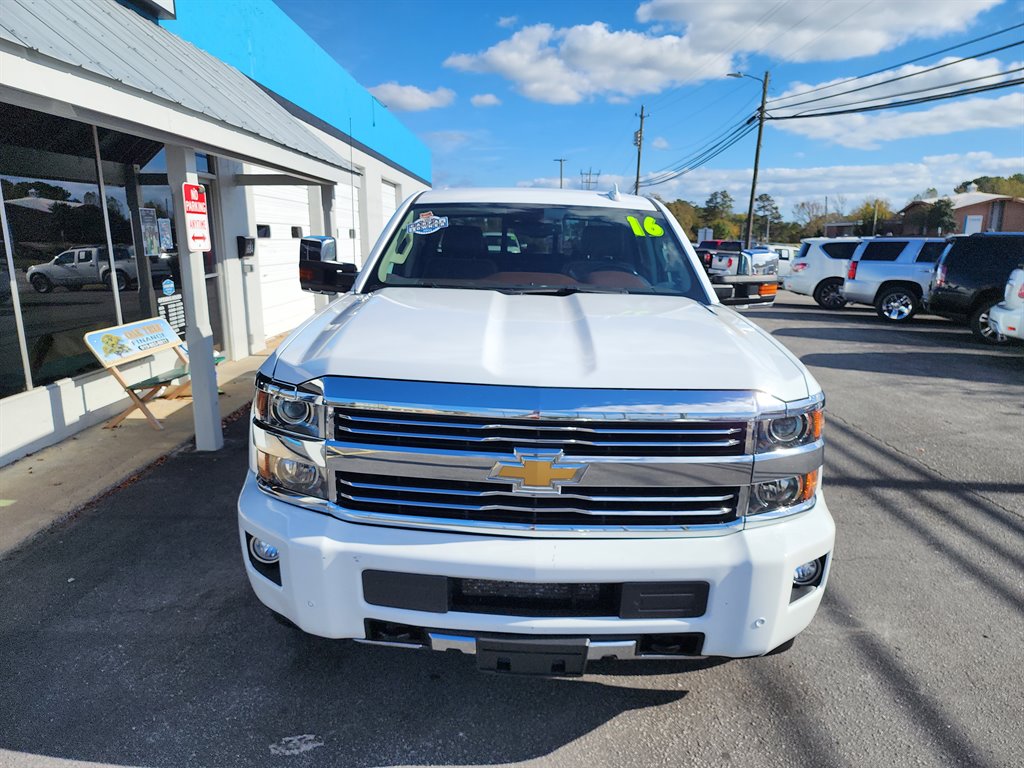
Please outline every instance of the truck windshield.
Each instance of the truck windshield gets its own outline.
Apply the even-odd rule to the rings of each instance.
[[[392,236],[362,290],[371,291],[390,286],[451,287],[502,291],[508,293],[616,293],[676,295],[707,302],[708,298],[676,236],[660,212],[615,208],[530,205],[449,204],[413,207]]]

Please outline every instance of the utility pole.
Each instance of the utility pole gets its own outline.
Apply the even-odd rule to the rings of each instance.
[[[760,107],[758,111],[758,128],[752,181],[748,212],[746,240],[746,247],[750,248],[752,244],[753,230],[753,213],[755,197],[763,130],[765,119],[765,108],[770,75],[767,70],[762,81],[762,95]]]
[[[601,174],[600,170],[596,173],[597,179],[594,178],[595,175],[591,168],[586,172],[580,170],[581,182],[581,188],[588,190],[593,189],[599,182],[599,178]]]
[[[560,167],[559,176],[559,188],[562,189],[563,187],[563,176],[564,164],[567,160],[564,158],[557,158],[553,160],[559,163]]]
[[[874,209],[872,229],[872,236],[875,236],[877,229],[878,207],[878,200],[876,197],[874,204]]]
[[[634,143],[637,148],[637,164],[634,190],[634,194],[639,195],[639,186],[641,163],[641,158],[643,139],[643,129],[645,117],[650,115],[645,115],[644,106],[643,104],[639,113],[640,123],[639,130],[634,133]]]

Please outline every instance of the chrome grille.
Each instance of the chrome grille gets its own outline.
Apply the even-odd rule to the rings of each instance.
[[[727,523],[736,519],[739,487],[632,487],[572,486],[561,494],[533,495],[513,492],[512,484],[366,474],[340,471],[336,473],[337,503],[346,509],[380,515],[464,521],[477,521],[535,528],[550,526],[569,526],[582,528],[631,526],[689,526]]]
[[[746,421],[677,420],[615,420],[503,418],[432,413],[425,414],[402,410],[334,407],[335,437],[339,442],[429,450],[468,451],[479,453],[512,454],[515,449],[559,449],[567,456],[719,457],[743,455],[748,426]]]

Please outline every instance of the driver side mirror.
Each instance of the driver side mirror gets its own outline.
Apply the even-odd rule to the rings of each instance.
[[[300,239],[299,270],[299,279],[302,290],[321,294],[344,293],[352,289],[358,273],[355,264],[337,261],[337,247],[335,238],[326,236],[310,236]]]

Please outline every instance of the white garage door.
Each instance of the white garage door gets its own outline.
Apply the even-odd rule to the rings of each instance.
[[[359,203],[359,187],[348,183],[342,183],[335,186],[334,201],[334,210],[338,231],[338,242],[339,258],[343,261],[352,262],[361,266],[364,254],[360,252]],[[361,177],[354,177],[353,181],[357,185]]]
[[[264,333],[268,337],[289,331],[314,312],[314,295],[301,291],[298,279],[299,236],[311,234],[308,191],[306,186],[255,186],[253,190],[254,211],[259,234],[265,234],[269,227],[269,237],[258,237],[256,241],[259,261]]]
[[[398,205],[398,193],[396,185],[383,180],[382,185],[381,201],[382,213],[382,220],[381,224],[383,228],[397,209]]]

